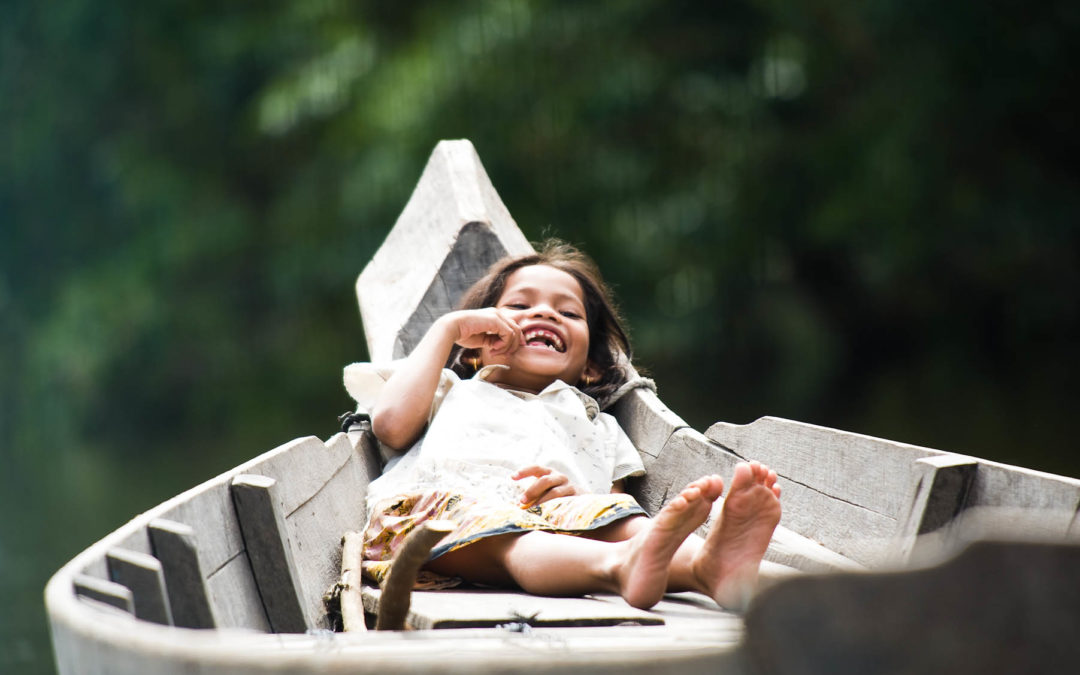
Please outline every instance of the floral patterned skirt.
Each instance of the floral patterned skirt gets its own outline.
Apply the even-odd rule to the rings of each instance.
[[[390,562],[408,534],[418,525],[429,519],[453,521],[457,527],[432,551],[431,559],[487,537],[531,531],[545,531],[567,534],[578,534],[597,529],[627,517],[647,514],[631,496],[623,493],[577,495],[553,499],[526,509],[502,501],[485,501],[457,493],[433,490],[401,495],[383,501],[370,515],[364,536],[362,572],[380,585],[389,568]],[[427,589],[451,587],[461,582],[423,569],[415,587]]]

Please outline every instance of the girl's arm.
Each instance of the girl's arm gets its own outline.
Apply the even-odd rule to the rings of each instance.
[[[467,348],[490,346],[495,353],[511,352],[521,343],[521,332],[517,324],[497,309],[488,308],[479,310],[466,310],[448,313],[435,321],[420,342],[385,384],[372,413],[372,430],[382,443],[392,448],[403,449],[412,444],[420,435],[427,423],[430,410],[443,368],[455,343]]]

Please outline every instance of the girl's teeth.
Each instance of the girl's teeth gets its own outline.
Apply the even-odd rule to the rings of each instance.
[[[555,336],[542,331],[531,332],[526,335],[526,344],[533,346],[542,346],[557,352],[561,350],[561,344],[559,339]]]

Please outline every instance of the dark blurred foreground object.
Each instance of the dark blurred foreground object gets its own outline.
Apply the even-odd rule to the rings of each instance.
[[[740,426],[719,421],[701,434],[665,406],[645,380],[634,375],[609,409],[638,449],[648,474],[627,487],[646,511],[655,513],[689,481],[706,474],[730,475],[737,462],[759,458],[781,475],[785,513],[765,556],[776,572],[830,573],[780,583],[752,603],[745,637],[742,617],[694,594],[670,594],[649,612],[628,607],[619,597],[549,598],[479,589],[414,592],[405,598],[356,580],[355,537],[343,536],[363,525],[367,483],[380,473],[381,456],[362,410],[328,441],[306,436],[277,447],[136,517],[65,565],[50,581],[45,594],[60,673],[242,674],[377,671],[381,673],[462,672],[686,673],[857,672],[965,672],[946,643],[912,640],[914,635],[960,632],[961,650],[984,642],[1002,650],[1001,659],[980,654],[981,673],[1026,658],[1005,646],[1029,639],[1046,659],[1073,648],[1077,587],[1080,480],[773,417]],[[408,353],[416,339],[495,258],[532,250],[498,197],[468,140],[440,142],[396,225],[356,283],[372,362],[382,363]],[[414,629],[335,632],[337,611],[356,630],[394,608],[389,625]],[[978,543],[990,536],[1070,544]]]
[[[938,567],[909,572],[795,577],[761,593],[745,617],[747,635],[744,646],[750,660],[762,675],[799,675],[845,673],[949,673],[953,675],[1000,673],[1074,673],[1080,661],[1080,546],[986,541],[971,544],[961,555]]]

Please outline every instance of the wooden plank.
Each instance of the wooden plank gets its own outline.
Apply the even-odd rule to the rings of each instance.
[[[172,616],[166,591],[160,562],[152,556],[142,553],[121,548],[113,548],[105,555],[110,580],[131,589],[134,613],[136,618],[164,625],[172,625]]]
[[[692,428],[686,427],[673,432],[643,478],[634,482],[631,492],[646,511],[654,514],[689,483],[704,475],[719,474],[729,479],[735,465],[741,460],[714,443]]]
[[[815,575],[794,577],[760,593],[746,615],[746,639],[743,652],[753,672],[768,675],[815,673],[948,673],[960,675],[983,675],[987,673],[1072,673],[1080,659],[1080,586],[1075,577],[1080,565],[1080,545],[980,542],[944,565],[912,572]]]
[[[277,481],[269,477],[251,474],[243,474],[233,477],[231,489],[237,515],[251,567],[272,631],[278,633],[305,632],[309,624],[295,585],[295,566],[292,559],[292,552],[275,488]]]
[[[386,239],[358,278],[356,286],[371,361],[381,363],[403,355],[434,318],[451,307],[464,287],[476,278],[489,261],[504,254],[520,255],[533,252],[493,187],[471,143],[465,140],[441,141],[434,150],[412,195]]]
[[[236,557],[209,573],[205,581],[207,593],[218,628],[235,628],[264,633],[268,633],[272,631],[246,551],[241,550]]]
[[[472,589],[468,590],[413,591],[407,626],[418,630],[460,628],[492,627],[504,624],[525,623],[532,627],[597,626],[611,626],[627,623],[646,625],[661,625],[665,622],[661,617],[631,607],[623,602],[602,602],[590,597],[552,598],[502,591]],[[362,590],[366,612],[376,613],[382,591],[372,586],[365,586]]]
[[[861,564],[873,567],[885,563],[898,526],[897,522],[909,506],[913,462],[924,457],[941,456],[942,452],[778,418],[764,417],[748,425],[715,424],[706,431],[705,436],[741,458],[759,460],[776,470],[782,480],[784,515],[781,522],[790,529]]]
[[[675,431],[648,471],[647,475],[633,484],[631,491],[642,506],[650,513],[655,513],[687,484],[704,475],[719,474],[729,481],[735,465],[744,460],[727,451],[693,429],[686,427]],[[765,560],[809,572],[859,568],[863,566],[845,556],[784,526],[784,519],[790,519],[791,501],[788,495],[789,485],[782,483],[784,514],[765,556]],[[709,519],[697,532],[704,537],[723,504],[718,501]]]
[[[214,628],[216,624],[206,591],[204,578],[199,563],[194,529],[187,525],[160,518],[150,522],[147,528],[155,558],[160,561],[174,624],[179,627],[196,628]]]
[[[827,496],[847,501],[895,520],[901,512],[909,506],[908,501],[912,463],[919,458],[946,454],[940,451],[774,417],[763,417],[748,425],[714,424],[704,433],[707,437],[742,458],[758,460],[768,464],[780,474],[821,491]]]
[[[134,604],[132,591],[124,585],[94,576],[83,574],[77,574],[73,580],[73,590],[77,596],[89,598],[97,602],[101,602],[130,614],[134,616]]]
[[[253,578],[228,484],[231,476],[227,474],[192,491],[181,500],[163,511],[158,517],[180,523],[197,523],[199,528],[197,535],[198,544],[195,550],[199,568],[203,575],[208,600],[217,628],[243,628],[263,632],[270,630],[264,607]]]
[[[507,254],[506,250],[495,234],[485,222],[467,222],[461,229],[449,252],[439,268],[422,298],[416,311],[408,319],[398,333],[394,343],[393,358],[401,358],[409,354],[438,317],[456,307],[460,298],[468,288],[486,272],[489,267]]]
[[[816,573],[838,571],[853,571],[866,569],[864,566],[780,524],[774,532],[772,539],[764,557],[764,560],[808,573]]]
[[[989,537],[1000,538],[1018,538],[1052,541],[1080,541],[1080,480],[987,461],[979,460],[979,466],[969,492],[965,508],[958,518],[953,534],[964,542]]]
[[[315,437],[299,438],[284,444],[187,493],[163,510],[161,517],[178,522],[199,524],[197,555],[212,613],[219,627],[247,628],[258,631],[271,630],[250,566],[229,488],[231,477],[241,473],[255,473],[279,479],[277,490],[286,514],[286,532],[293,544],[294,561],[300,578],[299,591],[304,605],[319,626],[324,619],[321,597],[335,574],[341,532],[362,525],[364,496],[369,478],[378,474],[378,466],[349,443],[345,434],[339,434],[325,444]],[[326,517],[312,516],[313,511],[325,513]],[[362,460],[354,464],[352,457]]]
[[[317,437],[307,436],[283,445],[279,451],[245,464],[239,473],[262,475],[276,480],[278,484],[275,488],[283,514],[287,516],[300,508],[322,489],[332,477],[339,473],[354,454],[351,445],[332,440],[325,443]]]
[[[378,471],[354,451],[347,435],[339,432],[319,452],[330,456],[344,456],[347,460],[336,473],[322,476],[323,483],[311,496],[285,517],[286,533],[291,544],[299,597],[304,606],[310,627],[330,628],[322,598],[324,593],[339,578],[341,561],[341,538],[346,531],[360,529],[364,526],[366,487],[368,481],[378,476]]]
[[[647,471],[659,455],[675,431],[687,427],[686,423],[660,400],[655,393],[647,389],[640,388],[628,392],[608,410],[614,416],[642,456]]]
[[[914,465],[911,505],[907,514],[900,522],[892,547],[891,561],[900,563],[935,560],[948,550],[947,527],[962,510],[977,469],[977,462],[970,458],[957,455],[944,455],[917,459]]]

